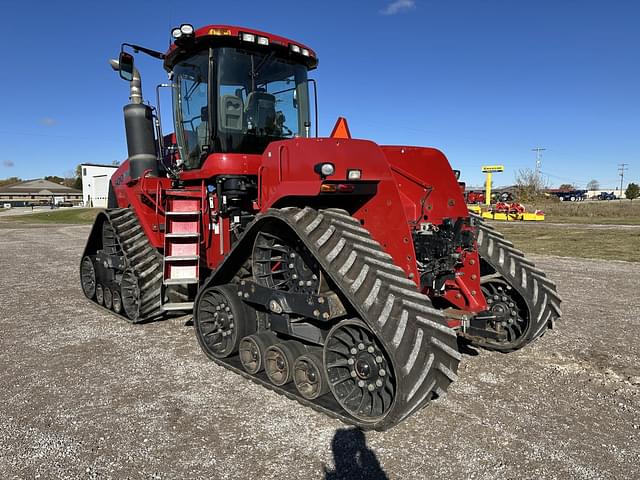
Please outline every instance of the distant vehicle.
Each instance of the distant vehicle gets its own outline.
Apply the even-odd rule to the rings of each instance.
[[[558,197],[560,201],[570,201],[572,202],[577,201],[581,201],[586,200],[587,190],[563,190],[565,191],[557,190],[549,190],[548,193]]]
[[[72,202],[70,201],[62,201],[64,202],[59,202],[58,205],[60,207],[72,207],[74,206]]]
[[[4,203],[3,208],[8,209],[10,209],[12,206],[12,204],[10,203]]]
[[[616,200],[617,198],[617,196],[612,192],[601,192],[597,197],[598,200]]]

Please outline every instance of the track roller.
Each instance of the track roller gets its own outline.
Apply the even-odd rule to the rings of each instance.
[[[103,305],[104,303],[104,292],[103,288],[101,284],[97,284],[95,288],[95,293],[96,301],[99,305]]]
[[[315,349],[301,355],[295,360],[293,377],[294,383],[299,393],[305,398],[309,400],[314,400],[326,394],[330,390],[323,363],[322,348],[313,348]]]
[[[122,300],[119,292],[115,291],[113,291],[112,296],[113,296],[112,301],[112,308],[115,313],[120,314],[122,311]]]
[[[111,289],[107,287],[103,287],[103,294],[104,306],[108,309],[112,310],[113,301],[113,297]]]
[[[296,359],[305,352],[305,346],[299,342],[290,340],[270,346],[266,351],[265,356],[265,371],[270,381],[277,386],[282,386],[293,380],[294,366]]]
[[[262,332],[262,333],[250,335],[242,339],[239,346],[239,355],[240,361],[243,367],[249,374],[253,375],[263,370],[265,362],[265,355],[267,348],[278,342],[277,336],[270,332]]]

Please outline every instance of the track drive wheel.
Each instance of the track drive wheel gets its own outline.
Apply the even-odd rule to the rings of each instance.
[[[194,310],[194,324],[197,338],[203,350],[209,357],[221,359],[229,356],[237,352],[241,339],[255,331],[256,325],[255,315],[251,315],[244,303],[237,297],[237,288],[233,285],[222,285],[224,286],[209,287],[198,296]]]
[[[339,404],[350,414],[361,421],[374,422],[384,418],[395,400],[395,380],[389,359],[378,343],[373,333],[365,323],[359,320],[344,320],[333,327],[327,337],[324,348],[324,363],[328,378],[330,388]]]
[[[320,269],[317,262],[312,256],[299,239],[282,238],[278,235],[262,231],[256,237],[252,259],[255,281],[262,286],[295,293],[317,294],[320,288]]]
[[[122,276],[121,285],[121,296],[123,309],[126,315],[132,322],[136,322],[139,317],[140,291],[137,278],[133,270],[127,269]]]

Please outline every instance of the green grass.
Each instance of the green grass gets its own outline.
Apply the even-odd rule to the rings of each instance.
[[[504,223],[492,222],[495,228],[504,234],[506,238],[514,243],[515,247],[527,253],[610,260],[620,260],[634,262],[640,262],[640,228],[597,228],[565,226],[557,226],[540,224]]]
[[[96,216],[100,209],[80,208],[69,208],[71,209],[53,210],[30,214],[11,216],[4,216],[0,218],[1,222],[13,222],[29,224],[92,224]]]
[[[640,201],[618,200],[606,201],[599,202],[595,201],[573,202],[547,202],[539,204],[535,206],[527,206],[527,211],[533,211],[537,208],[543,210],[546,215],[546,221],[552,223],[605,224],[636,225],[640,225]]]

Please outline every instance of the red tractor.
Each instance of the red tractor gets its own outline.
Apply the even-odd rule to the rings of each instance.
[[[362,428],[383,430],[394,426],[442,394],[457,377],[459,336],[481,347],[505,352],[519,349],[543,334],[561,314],[555,285],[501,235],[469,213],[455,174],[444,155],[433,147],[381,146],[369,140],[352,139],[345,121],[341,119],[330,137],[318,138],[315,82],[307,76],[319,63],[314,51],[298,42],[256,30],[223,25],[206,26],[197,30],[186,24],[172,31],[173,43],[165,54],[137,45],[123,44],[119,60],[111,64],[130,85],[130,103],[123,108],[129,157],[112,178],[108,209],[97,216],[80,264],[81,285],[88,299],[135,324],[177,313],[193,312],[194,330],[204,353],[216,363],[291,399]],[[173,94],[174,135],[162,135],[159,110],[143,103],[140,76],[127,49],[163,60]]]

